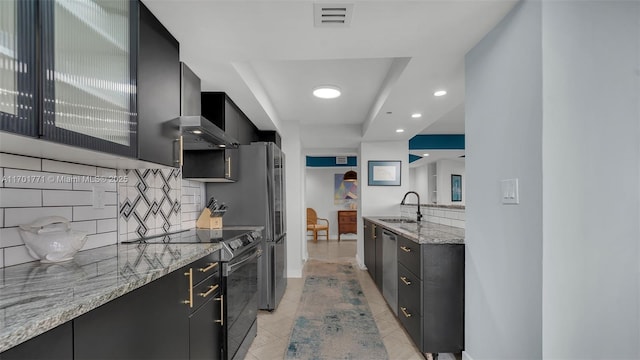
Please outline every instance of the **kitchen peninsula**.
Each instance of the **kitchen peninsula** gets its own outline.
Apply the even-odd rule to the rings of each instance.
[[[418,221],[404,217],[364,217],[364,261],[369,273],[391,308],[420,351],[424,353],[460,353],[464,348],[464,229],[423,220]]]

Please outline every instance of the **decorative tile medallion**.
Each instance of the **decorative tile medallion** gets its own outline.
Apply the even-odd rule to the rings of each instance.
[[[128,181],[119,185],[120,201],[119,205],[120,227],[120,234],[128,239],[154,235],[167,232],[181,225],[181,189],[180,185],[181,169],[128,169],[119,171],[119,175],[127,176]]]

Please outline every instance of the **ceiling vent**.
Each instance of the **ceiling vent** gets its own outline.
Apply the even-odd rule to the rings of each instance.
[[[318,4],[314,4],[314,27],[347,27],[350,25],[353,8],[353,4],[335,4],[322,3]]]
[[[346,165],[348,162],[347,156],[336,156],[336,160],[335,160],[337,165]]]

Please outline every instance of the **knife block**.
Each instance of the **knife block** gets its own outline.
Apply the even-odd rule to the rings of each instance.
[[[196,228],[215,229],[220,229],[223,227],[222,222],[222,217],[211,217],[211,211],[206,207],[201,213],[198,218],[196,222]]]

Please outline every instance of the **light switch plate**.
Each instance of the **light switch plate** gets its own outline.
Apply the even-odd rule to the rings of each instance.
[[[501,181],[501,199],[503,204],[519,204],[519,198],[518,179],[517,178],[513,179],[506,179]]]

